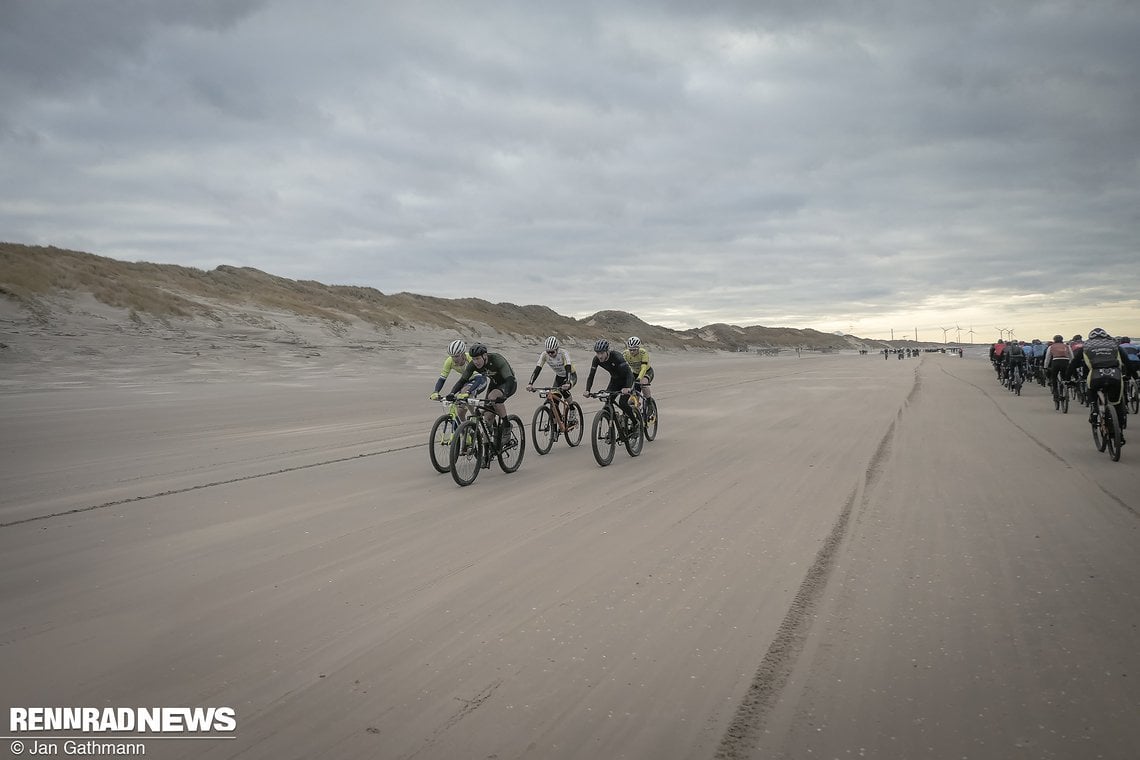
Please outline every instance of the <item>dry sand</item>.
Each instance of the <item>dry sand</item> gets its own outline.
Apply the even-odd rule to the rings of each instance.
[[[527,453],[517,474],[488,469],[467,489],[429,466],[425,440],[438,408],[426,400],[441,357],[425,349],[399,351],[381,346],[348,359],[294,355],[181,355],[170,365],[102,354],[93,365],[56,356],[48,371],[12,359],[0,381],[0,706],[231,706],[238,712],[236,738],[196,741],[147,740],[147,756],[161,758],[1134,758],[1140,746],[1140,510],[1138,454],[1126,446],[1120,464],[1094,450],[1080,408],[1062,417],[1036,385],[1015,399],[999,387],[983,358],[934,355],[903,361],[867,356],[658,355],[661,433],[636,460],[619,450],[611,467],[598,468],[588,446]],[[528,421],[538,399],[521,391],[509,406]],[[537,351],[506,351],[525,380]]]

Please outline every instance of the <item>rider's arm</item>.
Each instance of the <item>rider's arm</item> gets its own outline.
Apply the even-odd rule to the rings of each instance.
[[[597,357],[595,356],[592,361],[590,371],[588,375],[586,386],[586,392],[590,393],[592,389],[592,386],[599,363]]]
[[[648,351],[642,348],[642,361],[638,375],[636,379],[639,381],[643,380],[647,374],[651,366],[650,361],[650,356]]]
[[[534,369],[530,378],[528,385],[532,385],[538,377],[541,371],[541,361]]]
[[[445,360],[439,377],[436,382],[434,393],[439,393],[445,383],[446,379],[452,371],[454,364],[454,359],[449,355]]]

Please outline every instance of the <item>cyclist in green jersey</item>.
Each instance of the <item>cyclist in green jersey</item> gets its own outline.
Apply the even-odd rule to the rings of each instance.
[[[463,370],[449,397],[464,400],[472,393],[477,392],[485,380],[488,389],[485,398],[490,401],[495,401],[493,408],[500,424],[494,426],[496,447],[500,446],[504,430],[507,426],[505,401],[517,391],[517,382],[510,364],[501,354],[489,352],[484,344],[473,344],[470,351],[471,360]],[[476,373],[481,376],[473,379]]]

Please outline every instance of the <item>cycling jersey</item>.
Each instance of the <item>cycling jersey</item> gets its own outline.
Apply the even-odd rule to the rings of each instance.
[[[633,388],[634,378],[631,368],[621,353],[611,350],[603,361],[599,361],[595,354],[587,380],[587,393],[591,390],[598,366],[604,369],[611,375],[611,386],[618,385],[616,389]]]
[[[471,358],[469,353],[465,353],[463,365],[456,367],[454,356],[448,355],[443,365],[440,376],[436,382],[434,393],[439,393],[453,369],[458,372],[462,372],[466,366],[470,366]]]
[[[544,350],[539,356],[529,382],[533,384],[540,374],[543,365],[549,365],[555,373],[556,377],[569,379],[573,370],[572,364],[567,351],[565,348],[559,348],[553,356]]]
[[[623,351],[623,357],[629,365],[631,370],[634,374],[637,381],[641,381],[646,378],[647,374],[651,377],[652,369],[650,365],[650,359],[649,352],[643,347],[636,352],[630,349]]]
[[[473,362],[469,361],[460,376],[459,380],[453,388],[451,393],[458,393],[467,381],[475,374],[481,374],[489,380],[489,390],[502,389],[510,389],[505,395],[509,396],[514,392],[515,378],[510,364],[502,355],[495,353],[487,353],[483,368],[477,373]]]

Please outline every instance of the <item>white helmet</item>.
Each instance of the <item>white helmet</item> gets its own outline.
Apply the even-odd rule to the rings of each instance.
[[[641,341],[639,337],[633,336],[627,340],[627,344],[628,348],[632,349],[636,349],[640,347]]]
[[[457,356],[464,355],[467,350],[467,344],[462,340],[455,340],[448,346],[448,354],[452,356]]]
[[[546,339],[545,344],[545,349],[548,351],[555,351],[559,349],[560,345],[559,341],[556,337],[552,336]]]

